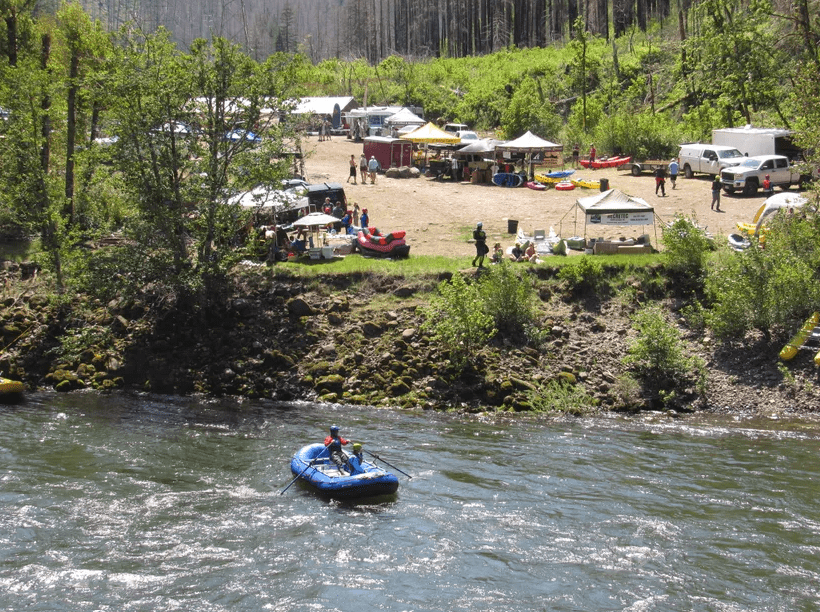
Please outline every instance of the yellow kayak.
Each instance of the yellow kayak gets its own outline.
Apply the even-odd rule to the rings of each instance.
[[[589,189],[600,189],[600,180],[595,179],[591,179],[571,178],[571,182],[578,187]]]
[[[779,355],[782,360],[789,360],[796,356],[799,349],[806,341],[820,321],[820,313],[814,312],[806,321],[794,337],[784,346]],[[814,363],[818,363],[816,355]]]
[[[544,184],[556,184],[561,181],[566,179],[565,178],[555,177],[551,177],[545,174],[535,174],[534,177],[537,182]]]
[[[24,383],[1,377],[0,378],[0,395],[9,395],[22,393],[24,390]]]

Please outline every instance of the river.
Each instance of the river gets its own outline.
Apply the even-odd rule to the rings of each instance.
[[[0,412],[0,610],[95,612],[110,611],[397,611],[807,611],[820,609],[820,427],[815,424],[665,417],[552,420],[484,420],[437,413],[416,413],[309,404],[231,403],[155,397],[40,394]],[[401,476],[398,495],[378,503],[341,503],[322,499],[297,484],[281,494],[290,481],[289,458],[299,446],[321,440],[333,422],[348,436],[413,477]]]

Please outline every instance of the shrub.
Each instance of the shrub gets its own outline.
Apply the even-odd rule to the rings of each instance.
[[[569,263],[561,268],[558,273],[558,278],[567,282],[569,291],[574,294],[579,296],[589,292],[596,291],[604,280],[604,270],[601,262],[592,257],[585,256],[577,258],[578,263]]]
[[[634,317],[634,325],[639,335],[629,348],[627,356],[623,360],[624,364],[631,365],[638,375],[647,384],[658,390],[660,396],[672,398],[676,389],[682,388],[694,380],[701,386],[705,375],[705,365],[700,358],[687,356],[683,342],[676,327],[670,324],[659,304],[643,307]]]
[[[664,228],[662,238],[665,248],[663,254],[668,267],[671,271],[680,273],[682,277],[700,284],[705,276],[706,265],[711,247],[711,242],[702,228],[698,227],[695,220],[689,219],[677,214],[672,224]]]
[[[537,316],[536,294],[531,281],[521,268],[517,269],[508,262],[502,261],[501,265],[493,266],[488,274],[481,278],[478,284],[485,311],[491,317],[498,331],[509,336],[525,337],[531,341],[535,335],[535,323]]]
[[[430,306],[424,309],[425,321],[423,329],[430,332],[433,340],[439,342],[449,351],[453,364],[458,367],[463,367],[471,358],[494,334],[493,319],[486,311],[477,287],[466,283],[461,274],[455,274],[450,282],[442,281],[438,287],[438,294],[432,298]]]
[[[710,310],[707,321],[718,337],[741,336],[752,328],[761,331],[768,341],[773,331],[785,327],[791,328],[795,322],[803,320],[808,313],[820,307],[820,284],[818,278],[820,231],[814,218],[805,219],[795,218],[780,218],[766,233],[766,249],[755,245],[740,253],[724,251],[716,261],[706,280],[707,296],[710,302]]]

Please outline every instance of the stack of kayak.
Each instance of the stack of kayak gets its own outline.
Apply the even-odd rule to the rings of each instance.
[[[331,460],[328,450],[323,444],[317,443],[303,447],[293,455],[290,466],[295,477],[323,495],[338,499],[351,499],[393,494],[398,490],[398,480],[395,475],[367,461],[361,461],[361,473],[354,473],[345,467],[340,467]]]

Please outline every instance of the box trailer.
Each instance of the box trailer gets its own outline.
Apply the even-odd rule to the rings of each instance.
[[[373,136],[364,138],[363,152],[368,161],[373,155],[379,163],[382,170],[392,167],[412,166],[413,157],[413,142],[397,138]]]
[[[746,156],[750,157],[764,155],[785,155],[791,162],[801,157],[801,150],[792,143],[792,131],[786,129],[772,128],[756,128],[748,125],[741,128],[730,128],[716,129],[712,131],[712,144],[728,146],[736,148]]]

